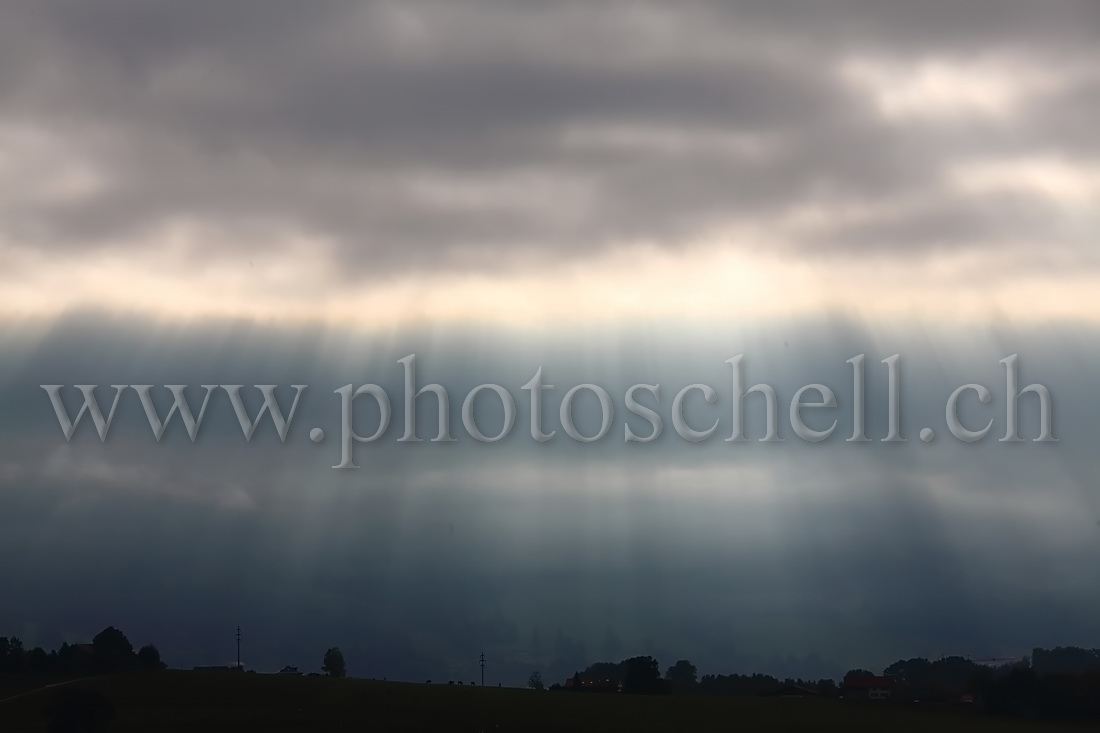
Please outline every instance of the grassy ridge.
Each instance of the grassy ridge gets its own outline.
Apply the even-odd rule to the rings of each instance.
[[[990,718],[971,711],[886,703],[862,703],[830,699],[732,698],[685,696],[637,696],[536,692],[523,690],[262,675],[169,671],[160,673],[106,677],[78,682],[78,686],[100,691],[111,699],[117,714],[110,731],[342,731],[365,730],[406,731],[640,731],[883,731],[1052,731],[1052,725]],[[45,731],[46,709],[52,690],[0,704],[0,731]],[[1087,726],[1053,726],[1057,730],[1094,730]]]

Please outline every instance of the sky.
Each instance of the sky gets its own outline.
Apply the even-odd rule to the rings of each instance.
[[[444,2],[12,2],[0,6],[0,572],[0,632],[49,649],[118,625],[136,645],[154,642],[172,667],[232,663],[239,624],[246,666],[318,670],[325,648],[341,646],[351,675],[397,679],[479,679],[478,654],[487,654],[486,680],[521,685],[535,668],[554,681],[596,661],[651,654],[665,667],[687,657],[704,673],[755,672],[819,678],[914,656],[1022,657],[1034,646],[1098,646],[1100,511],[1096,376],[1100,362],[1100,149],[1100,6],[1091,2],[538,3]],[[267,416],[246,441],[226,390],[215,389],[194,442],[176,414],[157,441],[136,390],[123,390],[105,440],[86,417],[67,441],[44,385],[58,385],[70,418],[82,404],[78,384],[94,384],[106,415],[117,385],[149,385],[161,418],[173,404],[167,385],[182,384],[197,415],[207,385],[238,385],[251,417],[264,402],[254,385],[273,384],[284,414],[305,384],[284,440]],[[349,443],[358,469],[342,468],[342,386],[380,385],[392,417],[378,441]],[[499,442],[476,441],[463,418],[465,397],[481,384],[499,384],[515,403],[514,428]],[[599,384],[615,409],[598,441],[571,440],[558,411],[569,389]],[[416,400],[417,442],[407,442],[403,358],[415,355],[417,387],[437,382],[448,392],[450,441],[438,441],[435,396]],[[746,442],[734,441],[734,357],[741,355],[744,384],[775,388],[780,442],[766,441],[764,397],[744,398]],[[1053,441],[1041,441],[1039,396],[1018,397],[1020,442],[1008,442],[1007,356],[1018,355],[1018,390],[1036,382],[1049,390]],[[835,433],[813,444],[795,434],[789,403],[809,383],[831,388],[836,408],[801,410],[807,426]],[[948,431],[947,397],[967,383],[989,388],[988,406],[972,388],[958,398],[958,416],[973,431],[993,420],[985,439],[963,443]],[[482,390],[468,416],[490,437],[508,424],[502,398]],[[584,387],[572,403],[579,434],[601,434],[600,401]],[[865,354],[865,441],[850,441],[858,414],[851,358]],[[366,394],[349,403],[360,438],[381,427],[379,406]],[[898,427],[905,441],[890,441],[888,357],[900,354]],[[529,382],[539,372],[544,383],[543,441],[533,438]],[[647,419],[627,406],[630,386],[662,418],[663,431],[650,443]],[[675,395],[694,384],[682,399],[690,429],[716,433],[696,443],[674,429]]]

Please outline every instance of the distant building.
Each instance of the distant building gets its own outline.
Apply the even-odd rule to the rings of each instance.
[[[301,676],[303,672],[300,672],[296,666],[287,665],[278,672],[278,674],[283,675],[288,675]]]
[[[843,696],[847,699],[860,699],[881,700],[890,699],[894,681],[891,676],[859,675],[850,674],[844,678],[842,686]]]

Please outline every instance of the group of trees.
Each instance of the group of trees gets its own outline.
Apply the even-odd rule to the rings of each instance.
[[[1058,647],[1050,650],[1037,648],[1033,650],[1031,658],[1031,668],[1038,674],[1082,674],[1100,670],[1100,649],[1086,649],[1075,647]]]
[[[1033,650],[1029,665],[1023,664],[994,670],[987,668],[978,671],[967,681],[968,690],[987,711],[996,714],[1049,718],[1100,718],[1100,650],[1071,647],[1060,647],[1050,650],[1038,648]]]
[[[107,627],[93,638],[90,644],[63,644],[56,650],[48,652],[39,647],[27,650],[18,637],[0,637],[0,673],[13,674],[43,674],[88,675],[119,672],[160,670],[166,667],[157,648],[150,644],[136,651],[124,633],[113,627]],[[330,677],[346,677],[346,667],[344,656],[338,647],[331,647],[324,654],[322,670]]]
[[[638,656],[626,659],[618,663],[595,663],[581,672],[577,672],[572,679],[571,689],[576,691],[593,690],[604,691],[619,690],[623,692],[639,694],[654,694],[668,691],[667,686],[661,676],[658,660],[648,656]]]
[[[699,679],[697,667],[688,660],[680,660],[668,667],[662,677],[657,659],[646,656],[638,656],[616,663],[600,662],[574,674],[565,687],[559,684],[551,685],[550,690],[562,690],[651,694],[677,693],[754,696],[778,693],[786,686],[795,685],[816,693],[829,696],[837,694],[837,684],[831,679],[812,680],[790,679],[781,680],[773,676],[760,674],[746,675],[705,675]],[[543,689],[541,673],[534,672],[527,685],[533,689]]]
[[[883,675],[891,677],[893,698],[909,701],[946,702],[972,701],[991,713],[1055,717],[1100,716],[1100,650],[1061,647],[1052,650],[1034,649],[1031,658],[996,668],[958,656],[944,657],[933,661],[923,658],[900,660],[883,669]],[[550,690],[640,693],[681,693],[750,696],[785,694],[790,687],[801,688],[800,692],[830,697],[843,696],[843,686],[830,679],[811,680],[778,678],[765,674],[698,675],[696,667],[688,660],[680,660],[668,668],[662,678],[656,660],[651,657],[633,657],[617,663],[599,662],[575,673],[566,685],[552,684]],[[541,674],[534,671],[527,683],[533,689],[545,689]],[[862,669],[853,669],[847,675],[870,676],[875,673]]]
[[[638,694],[649,694],[664,693],[687,688],[696,685],[696,668],[688,660],[681,660],[668,669],[666,676],[662,677],[658,660],[648,656],[636,656],[617,663],[599,662],[575,673],[568,683],[568,688],[575,691],[597,691],[602,692],[619,691]],[[541,674],[535,671],[527,683],[533,689],[543,689]],[[549,688],[555,690],[563,689],[561,685],[555,684]]]
[[[1078,673],[1062,672],[1042,674],[1032,668],[1014,668],[1003,674],[997,674],[990,670],[979,673],[969,682],[970,690],[989,713],[1055,719],[1064,718],[1100,718],[1100,669]]]
[[[790,678],[780,679],[770,675],[755,673],[750,675],[735,674],[725,675],[704,675],[692,690],[700,694],[743,696],[761,696],[777,694],[786,687],[794,686],[822,696],[831,697],[838,695],[838,687],[832,679],[807,680],[800,678]]]
[[[902,699],[946,702],[957,701],[964,695],[991,713],[1029,715],[1045,717],[1100,716],[1100,650],[1071,647],[1060,647],[1053,649],[1034,649],[1030,658],[998,667],[991,667],[960,657],[946,657],[935,661],[919,658],[898,661],[883,671],[895,681],[894,696]]]
[[[0,672],[6,673],[61,674],[95,674],[142,670],[157,670],[165,668],[156,646],[148,645],[135,652],[131,643],[123,633],[114,627],[108,627],[94,637],[90,644],[71,644],[63,643],[59,649],[48,652],[40,647],[25,649],[22,641],[15,637],[0,637]]]
[[[955,655],[932,661],[921,657],[896,661],[882,672],[892,678],[894,699],[955,703],[965,696],[992,713],[1052,717],[1100,716],[1100,650],[1062,647],[1050,650],[1035,648],[1030,658],[997,669]],[[844,693],[833,680],[780,679],[765,674],[698,675],[697,668],[688,660],[679,660],[662,674],[656,658],[638,655],[616,663],[598,662],[574,674],[567,685],[553,684],[549,689],[643,694],[682,693],[751,696],[777,694],[792,686],[830,698]],[[136,652],[127,637],[115,627],[107,627],[87,644],[62,644],[58,650],[47,652],[39,646],[28,650],[18,637],[0,637],[0,673],[16,673],[84,675],[166,668],[155,645],[146,645]],[[324,653],[322,670],[330,677],[346,677],[346,662],[339,647],[331,647]],[[540,672],[535,671],[528,680],[528,686],[538,691],[546,688]],[[848,675],[872,675],[868,670],[851,670]]]
[[[893,696],[900,699],[930,702],[958,702],[963,694],[972,694],[969,683],[978,674],[989,670],[989,667],[959,656],[948,656],[933,661],[923,658],[914,658],[898,661],[886,667],[883,673],[894,680]]]

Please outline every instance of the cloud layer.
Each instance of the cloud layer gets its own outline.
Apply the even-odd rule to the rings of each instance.
[[[577,268],[600,272],[610,289],[630,289],[631,263],[684,276],[693,271],[753,270],[771,288],[783,288],[782,264],[798,260],[829,281],[869,265],[903,288],[904,310],[923,297],[904,273],[915,273],[919,285],[1002,301],[1014,287],[1046,292],[1068,275],[1069,308],[1053,308],[1045,317],[1096,317],[1097,251],[1091,241],[1100,176],[1094,133],[1100,77],[1094,5],[1082,2],[938,4],[915,10],[858,3],[709,5],[507,5],[490,3],[242,4],[232,8],[65,2],[5,6],[0,33],[0,191],[0,249],[10,264],[2,281],[8,314],[36,315],[90,304],[179,316],[206,301],[211,316],[344,317],[355,307],[439,317],[487,288],[493,299],[520,300],[514,279],[551,298],[555,281],[570,283],[564,299],[598,295],[595,283],[568,281]],[[834,286],[818,286],[794,310],[852,309]],[[650,315],[638,303],[601,303],[617,315]],[[492,304],[473,302],[462,317],[494,320]],[[441,295],[424,302],[423,276]],[[532,284],[523,278],[533,270],[553,275]]]
[[[246,627],[246,662],[262,669],[315,668],[320,650],[339,642],[355,675],[471,679],[477,654],[487,651],[502,681],[522,683],[534,667],[556,680],[596,659],[655,653],[665,664],[687,655],[705,672],[754,671],[821,676],[919,654],[1018,655],[1034,645],[1086,644],[1096,616],[1097,478],[1093,400],[1100,308],[1100,149],[1100,5],[1093,2],[540,3],[448,2],[24,2],[0,4],[0,576],[19,605],[0,605],[0,634],[20,633],[30,645],[84,640],[111,623],[184,665],[229,662],[233,627]],[[131,393],[106,444],[85,425],[67,445],[40,384],[159,384],[312,384],[286,446],[267,428],[245,444],[227,402],[215,400],[204,437],[192,445],[177,423],[156,444]],[[401,404],[387,440],[359,448],[360,472],[337,472],[337,386],[375,381],[400,395],[399,358],[411,353],[452,392],[453,444],[396,444]],[[819,381],[837,390],[839,428],[831,443],[742,444],[728,444],[729,358],[744,352],[750,380],[773,384],[785,409],[798,386]],[[1055,443],[956,445],[946,435],[944,400],[956,386],[977,380],[994,391],[993,407],[967,403],[967,425],[1004,419],[1003,357],[1018,352],[1024,375],[1055,393]],[[531,442],[523,385],[540,365],[557,388],[546,414],[552,415],[567,386],[593,381],[608,387],[620,407],[606,443]],[[902,353],[905,444],[850,444],[849,357],[869,355],[869,433],[884,435],[882,357]],[[520,407],[514,436],[493,446],[472,442],[460,429],[460,397],[484,381],[508,386]],[[626,387],[662,383],[666,436],[644,449],[623,442]],[[692,424],[724,421],[710,444],[690,444],[671,435],[668,408],[675,391],[697,381],[716,387],[720,405],[693,404]],[[1035,402],[1026,401],[1021,419],[1034,427]],[[924,426],[936,426],[936,442],[915,439]],[[310,443],[314,425],[331,437]]]

